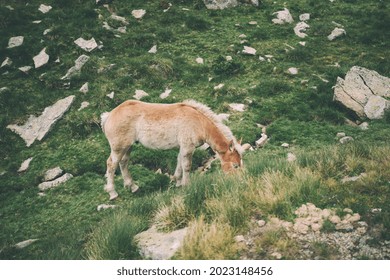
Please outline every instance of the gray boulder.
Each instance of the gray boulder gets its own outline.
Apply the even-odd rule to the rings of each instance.
[[[390,78],[382,76],[375,71],[367,69],[362,67],[354,66],[347,73],[344,80],[338,76],[334,91],[334,100],[339,102],[349,109],[355,112],[360,118],[378,119],[382,118],[386,110],[390,109],[390,101],[388,100],[390,97]]]

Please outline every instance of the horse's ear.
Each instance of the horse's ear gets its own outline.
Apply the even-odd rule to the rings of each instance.
[[[239,145],[241,145],[242,141],[243,138],[241,136],[241,138],[238,142]]]

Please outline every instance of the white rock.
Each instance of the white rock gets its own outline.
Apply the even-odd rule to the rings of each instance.
[[[64,183],[70,179],[73,178],[73,175],[69,173],[67,173],[54,180],[46,182],[44,182],[38,185],[39,190],[44,191],[55,187],[63,183]]]
[[[24,67],[19,67],[18,69],[26,74],[33,68],[30,66],[22,66]]]
[[[327,38],[331,41],[332,41],[338,37],[339,37],[346,34],[346,31],[342,28],[340,28],[336,27]]]
[[[72,77],[77,74],[81,71],[81,69],[89,59],[90,57],[86,55],[82,55],[75,61],[75,65],[69,69],[66,75],[61,78],[62,80],[71,78]]]
[[[235,110],[233,111],[244,112],[246,108],[246,105],[245,104],[233,103],[231,104],[229,104],[230,109]]]
[[[339,132],[336,134],[336,138],[339,139],[344,137],[347,135],[343,132]]]
[[[301,14],[299,17],[300,21],[306,21],[310,19],[310,14],[308,13],[303,13],[305,14]]]
[[[46,29],[45,31],[44,29],[43,35],[46,35],[52,31],[52,29]]]
[[[289,74],[293,75],[297,75],[298,73],[298,69],[294,67],[291,67],[287,70]]]
[[[23,44],[24,38],[23,36],[17,36],[15,37],[11,37],[9,40],[7,49],[8,48],[12,48],[20,46]]]
[[[86,40],[81,37],[74,41],[74,43],[84,50],[88,52],[90,52],[96,48],[98,47],[98,46],[94,38],[89,39],[91,40]]]
[[[26,247],[39,240],[40,239],[28,239],[30,240],[26,240],[18,243],[13,246],[17,248],[19,249],[22,249]]]
[[[159,232],[155,226],[152,226],[149,230],[142,232],[134,237],[140,251],[141,257],[142,255],[145,259],[160,260],[166,260],[171,258],[181,246],[182,243],[187,232],[187,228],[182,229],[167,233]]]
[[[258,226],[261,227],[265,226],[266,224],[267,223],[263,220],[258,220],[260,221],[257,221]]]
[[[369,125],[368,122],[364,122],[360,124],[359,127],[361,130],[368,130],[369,129]]]
[[[257,25],[257,21],[251,21],[247,23],[250,25]]]
[[[305,33],[310,26],[307,23],[303,22],[299,22],[294,28],[294,32],[297,36],[301,38],[304,38],[308,35]]]
[[[86,101],[83,101],[81,104],[79,109],[77,110],[80,111],[86,108],[90,105],[90,103]]]
[[[106,204],[102,204],[97,206],[97,211],[99,211],[109,209],[113,209],[117,207],[117,205],[110,205]]]
[[[38,68],[48,63],[49,59],[49,55],[47,54],[46,53],[46,48],[43,48],[40,53],[34,57],[33,58],[35,68]]]
[[[43,13],[48,13],[52,8],[51,6],[43,4],[41,4],[39,8],[37,9]]]
[[[281,147],[285,148],[289,148],[289,144],[287,143],[282,143]]]
[[[346,137],[342,137],[339,141],[341,144],[345,144],[354,140],[351,136],[344,136]]]
[[[57,178],[63,174],[63,170],[59,167],[55,167],[55,168],[50,169],[45,172],[44,177],[44,181],[51,181]]]
[[[89,90],[89,83],[87,82],[85,83],[84,83],[80,89],[78,90],[83,93],[87,93]]]
[[[142,9],[137,9],[139,10],[133,10],[132,12],[132,16],[137,19],[142,19],[146,13],[146,11]]]
[[[203,2],[205,4],[207,9],[216,10],[222,10],[228,8],[235,7],[239,4],[237,0],[208,0]]]
[[[256,49],[253,48],[248,46],[244,46],[244,50],[241,52],[244,54],[255,55],[256,53]]]
[[[66,98],[59,100],[54,104],[44,109],[41,115],[37,117],[31,115],[27,121],[24,125],[15,125],[17,124],[8,125],[7,128],[18,134],[23,138],[28,148],[35,140],[41,140],[45,137],[52,127],[63,115],[70,107],[75,97],[74,95],[73,95]]]
[[[259,139],[255,141],[256,147],[262,147],[266,144],[268,140],[268,136],[264,133],[262,133],[260,138]]]
[[[224,84],[220,83],[222,84],[218,84],[218,85],[214,87],[214,90],[219,90],[223,88],[224,86]]]
[[[149,96],[149,94],[142,90],[136,90],[135,93],[135,95],[133,95],[133,99],[134,98],[138,100],[142,99],[144,97]]]
[[[226,61],[232,61],[233,60],[232,56],[226,56],[225,60],[226,58]]]
[[[196,62],[199,64],[204,64],[204,62],[203,58],[199,57],[197,59],[196,57]]]
[[[8,57],[6,57],[6,58],[2,63],[0,67],[1,69],[3,67],[12,65],[12,60]]]
[[[153,54],[157,53],[157,45],[155,45],[147,52]]]
[[[292,23],[293,22],[293,18],[288,9],[287,8],[283,8],[285,9],[280,11],[273,13],[274,16],[276,13],[277,18],[273,19],[272,20],[273,23],[278,24]]]
[[[172,89],[166,88],[164,92],[159,95],[161,96],[158,96],[162,99],[166,99],[165,98],[169,97],[169,96],[172,91]]]
[[[33,157],[29,157],[31,158],[26,159],[21,165],[17,172],[22,172],[26,171],[29,167],[31,160],[32,162]]]
[[[108,98],[113,99],[115,94],[114,91],[113,91],[105,96],[110,97]]]

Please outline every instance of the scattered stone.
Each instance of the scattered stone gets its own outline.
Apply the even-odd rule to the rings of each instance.
[[[65,173],[65,174],[58,178],[54,180],[45,182],[39,184],[38,187],[40,191],[44,191],[55,187],[63,183],[64,183],[70,179],[73,178],[73,175],[69,173]]]
[[[244,46],[244,50],[242,52],[243,54],[254,55],[256,54],[256,49],[253,48],[248,46]]]
[[[52,31],[52,29],[45,29],[43,33],[43,35],[46,35]]]
[[[226,56],[225,60],[226,58],[226,61],[232,61],[233,60],[232,56]]]
[[[42,3],[38,9],[40,12],[44,13],[48,13],[52,8],[51,6],[43,4]]]
[[[346,137],[342,137],[339,141],[341,144],[345,144],[354,140],[351,136],[344,136]]]
[[[144,97],[149,96],[149,94],[142,90],[136,90],[135,93],[135,95],[133,95],[133,99],[134,98],[138,100],[142,99]]]
[[[197,59],[196,57],[196,62],[199,64],[204,64],[204,62],[203,58],[199,57]]]
[[[75,65],[70,68],[66,74],[66,75],[61,78],[61,80],[69,79],[74,76],[80,73],[81,69],[89,59],[90,57],[86,55],[82,55],[75,61]]]
[[[79,109],[77,110],[80,111],[86,108],[90,105],[90,103],[86,101],[83,101],[81,104]]]
[[[28,74],[28,72],[33,68],[30,66],[25,66],[17,68],[22,72],[26,74]]]
[[[282,24],[291,23],[294,21],[292,16],[287,8],[283,8],[285,9],[280,11],[273,13],[274,16],[276,14],[277,17],[274,19],[272,19],[272,22],[275,24]]]
[[[282,255],[278,252],[273,252],[271,255],[272,257],[278,260],[282,259]]]
[[[74,43],[84,50],[88,52],[90,52],[94,50],[94,49],[98,47],[98,46],[94,38],[89,39],[91,40],[86,40],[81,37],[74,41]]]
[[[115,94],[114,91],[113,91],[105,96],[110,97],[108,98],[113,99]]]
[[[360,124],[359,127],[361,130],[368,130],[369,128],[369,124],[366,122],[364,122]]]
[[[59,177],[63,174],[63,170],[59,167],[55,167],[55,168],[50,169],[45,172],[44,177],[44,181],[51,181]]]
[[[257,148],[263,147],[267,142],[268,140],[268,136],[264,133],[262,133],[260,138],[257,140],[255,142]]]
[[[344,137],[347,135],[343,132],[340,132],[336,134],[336,138],[339,139]]]
[[[251,21],[247,23],[250,25],[257,25],[257,21]]]
[[[308,21],[310,18],[310,14],[308,13],[303,13],[305,14],[301,14],[299,17],[300,21]]]
[[[203,0],[204,4],[205,4],[207,9],[216,10],[223,10],[223,9],[235,7],[239,4],[237,0]]]
[[[244,112],[246,108],[246,105],[245,104],[233,103],[231,104],[229,104],[229,108],[235,111],[242,112]]]
[[[243,235],[237,235],[239,236],[235,236],[234,239],[237,243],[244,243],[246,241]]]
[[[33,58],[34,64],[36,69],[48,63],[49,59],[49,55],[46,52],[46,48],[43,48],[40,53],[34,57]]]
[[[78,90],[83,93],[87,93],[89,90],[89,83],[87,82],[85,83],[84,83],[80,89]]]
[[[25,172],[29,167],[31,160],[32,162],[33,157],[29,157],[31,158],[26,159],[21,165],[19,169],[16,171],[20,173],[22,172]]]
[[[117,205],[110,205],[106,204],[102,204],[97,206],[97,211],[99,211],[109,209],[113,209],[117,207]]]
[[[330,216],[328,220],[334,224],[337,224],[341,222],[341,221],[340,217],[336,215],[331,215],[333,216]]]
[[[168,98],[166,97],[170,97],[169,96],[172,91],[172,89],[170,89],[166,88],[164,92],[160,94],[160,98],[163,99]]]
[[[6,57],[6,58],[2,63],[0,67],[1,68],[8,66],[11,66],[12,64],[12,60],[8,57]]]
[[[158,231],[156,226],[152,226],[149,230],[137,234],[134,238],[138,246],[141,256],[146,259],[159,260],[166,260],[172,258],[181,245],[187,232],[187,228],[182,229],[167,233],[161,232]]]
[[[30,245],[39,240],[40,239],[30,239],[23,241],[16,244],[13,246],[16,247],[18,249],[22,249]]]
[[[9,5],[5,6],[5,7],[11,11],[15,10],[14,9],[12,6]]]
[[[43,21],[41,20],[37,20],[35,21],[31,22],[35,24],[39,24]]]
[[[37,117],[31,115],[27,121],[24,125],[15,125],[17,124],[8,125],[7,128],[20,135],[26,143],[28,148],[37,138],[40,141],[45,137],[52,127],[64,114],[70,107],[75,97],[76,96],[72,95],[58,101],[54,104],[44,109],[43,113]]]
[[[308,35],[304,32],[306,32],[309,27],[310,29],[310,27],[307,23],[303,22],[299,22],[294,28],[294,32],[297,36],[301,38],[304,38]]]
[[[293,75],[297,75],[298,73],[298,69],[294,67],[290,67],[287,71],[289,74]]]
[[[146,12],[146,11],[142,9],[137,9],[139,10],[133,10],[132,12],[132,16],[137,19],[141,19],[145,16]]]
[[[214,87],[214,90],[219,90],[223,88],[224,86],[224,84],[220,83],[222,84],[218,84],[218,85]]]
[[[266,222],[263,220],[259,220],[258,222],[257,220],[257,225],[260,227],[262,227],[266,225]]]
[[[155,45],[147,52],[153,54],[157,53],[157,45]]]
[[[287,143],[283,143],[282,142],[281,147],[285,148],[289,148],[290,145]]]
[[[343,35],[346,35],[346,31],[342,28],[340,28],[336,27],[327,38],[331,41],[332,41],[337,38]]]
[[[8,48],[12,48],[20,46],[23,44],[24,38],[23,36],[17,36],[15,37],[11,37],[9,40],[7,49]]]

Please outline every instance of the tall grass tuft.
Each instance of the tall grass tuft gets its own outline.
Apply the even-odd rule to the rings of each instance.
[[[200,216],[199,218],[191,223],[183,244],[174,258],[189,260],[208,260],[212,259],[216,260],[221,259],[237,259],[238,247],[234,240],[234,235],[230,226],[226,224],[215,222],[208,224],[203,216]]]

